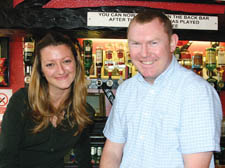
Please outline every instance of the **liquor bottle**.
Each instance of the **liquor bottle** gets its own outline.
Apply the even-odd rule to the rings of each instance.
[[[92,41],[90,40],[83,40],[83,45],[84,53],[83,51],[84,57],[84,64],[85,72],[88,77],[90,76],[90,69],[92,65],[93,62],[92,57]]]
[[[132,67],[133,65],[131,60],[129,51],[127,49],[126,56],[126,79],[132,77]]]
[[[96,164],[99,164],[100,162],[102,151],[102,147],[97,147],[97,153]]]
[[[112,76],[112,72],[114,68],[113,54],[113,50],[114,50],[112,45],[110,42],[108,45],[107,43],[105,54],[105,59],[106,57],[105,62],[105,67],[108,72],[108,76],[110,77]]]
[[[100,89],[103,83],[101,79],[101,73],[103,62],[103,47],[101,46],[97,46],[96,49],[96,67],[97,79],[95,83],[98,88],[99,89]]]
[[[185,68],[190,69],[191,69],[192,65],[192,60],[190,59],[186,59],[182,60],[183,64],[182,64]]]
[[[221,136],[224,137],[225,137],[225,117],[223,117],[221,127]]]
[[[180,48],[180,52],[182,52],[188,50],[189,46],[190,47],[192,43],[191,41],[187,41],[189,42],[187,43]]]
[[[225,66],[225,47],[224,46],[220,46],[218,47],[217,48],[217,62],[218,66]]]
[[[203,53],[198,51],[195,51],[193,56],[192,57],[192,70],[197,74],[201,76],[202,76],[203,61]]]
[[[180,64],[188,69],[191,69],[191,54],[189,50],[188,50],[192,43],[193,42],[189,41],[187,43],[180,48],[180,57],[181,61],[179,62]]]
[[[186,49],[180,52],[180,59],[184,60],[188,60],[191,61],[191,54],[189,50]]]
[[[217,72],[217,76],[218,80],[217,85],[217,91],[219,92],[223,90],[225,90],[225,83],[223,79],[223,77],[224,69],[220,67],[218,67]]]
[[[92,165],[96,164],[96,147],[92,146],[91,149],[91,163]]]
[[[135,65],[132,65],[132,76],[135,76],[138,72],[138,71]]]
[[[123,70],[124,70],[126,66],[125,65],[124,48],[123,43],[121,43],[118,45],[117,54],[118,61],[117,64],[117,68],[119,71],[120,79],[119,77],[118,84],[121,84],[123,81]]]
[[[217,48],[219,46],[220,42],[210,42],[212,48]]]
[[[192,57],[192,68],[202,68],[203,64],[203,53],[198,51],[195,51],[193,56]]]
[[[117,52],[118,62],[120,64],[124,64],[124,47],[123,43],[119,43],[117,48]]]
[[[214,79],[212,74],[213,72],[209,70],[208,69],[209,77],[207,80],[216,90],[217,88],[217,80],[215,78]]]
[[[115,67],[113,59],[113,47],[111,43],[110,43],[106,46],[105,57],[106,58],[104,64],[104,65],[108,73],[108,77],[109,76],[106,82],[106,84],[110,89],[113,85],[112,75],[112,71],[113,71]]]
[[[177,46],[174,52],[174,55],[178,61],[180,58],[180,47]]]
[[[32,66],[34,58],[34,57],[35,41],[32,36],[32,35],[29,34],[25,36],[24,39],[24,61],[25,65]]]
[[[92,40],[83,40],[84,54],[85,55],[92,55]]]
[[[101,78],[101,70],[103,63],[103,50],[102,46],[98,46],[97,48],[96,46],[96,62],[97,74],[97,78]]]
[[[216,49],[214,48],[207,48],[206,51],[206,57],[205,64],[206,62],[206,67],[209,71],[213,71],[216,67]]]

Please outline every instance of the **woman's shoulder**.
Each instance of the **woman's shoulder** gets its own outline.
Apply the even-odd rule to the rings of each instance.
[[[27,96],[28,92],[28,88],[21,88],[15,92],[14,95],[17,96]]]
[[[11,101],[15,100],[13,101],[23,101],[27,99],[28,95],[28,89],[26,88],[21,88],[18,90],[12,95],[11,100]]]
[[[4,116],[8,117],[9,118],[17,118],[17,119],[22,117],[25,114],[23,113],[27,107],[27,90],[26,88],[22,88],[20,89],[14,93],[10,99],[5,112]]]

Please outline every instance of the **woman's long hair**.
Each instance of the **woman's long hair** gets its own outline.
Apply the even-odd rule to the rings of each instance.
[[[86,99],[87,91],[85,78],[83,66],[80,56],[77,52],[74,44],[69,37],[57,32],[52,32],[43,37],[37,44],[35,48],[35,55],[31,77],[31,79],[28,90],[28,97],[30,106],[32,110],[32,118],[36,124],[33,130],[33,134],[39,132],[45,129],[50,123],[50,118],[54,116],[54,115],[58,117],[64,112],[70,127],[72,128],[77,125],[78,129],[74,135],[80,133],[87,125],[87,124],[91,123],[88,112],[86,110]],[[49,92],[48,83],[42,73],[41,64],[41,56],[40,51],[44,48],[48,46],[52,46],[63,45],[61,44],[67,45],[71,50],[74,56],[75,60],[76,69],[76,73],[74,81],[71,86],[71,91],[67,98],[60,105],[57,110],[51,103],[49,97]],[[56,123],[63,125],[59,119]]]

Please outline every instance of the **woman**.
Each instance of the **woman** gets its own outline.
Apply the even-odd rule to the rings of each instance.
[[[34,61],[30,83],[28,89],[24,88],[16,92],[11,98],[3,118],[2,125],[2,131],[0,135],[0,168],[62,168],[64,165],[64,156],[73,148],[74,148],[79,168],[87,168],[91,167],[90,160],[90,151],[88,129],[88,125],[91,124],[90,114],[93,114],[94,110],[91,106],[86,104],[86,88],[84,72],[80,58],[77,53],[74,45],[69,38],[58,33],[53,32],[46,35],[36,46],[36,55]]]

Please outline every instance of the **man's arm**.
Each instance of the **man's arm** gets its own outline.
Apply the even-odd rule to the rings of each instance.
[[[119,168],[120,166],[121,161],[122,157],[123,150],[124,144],[111,142],[111,141],[107,139],[104,146],[103,151],[101,158],[100,164],[100,168]]]
[[[210,163],[212,158],[212,152],[202,152],[200,153],[189,154],[185,154],[183,155],[184,161],[184,167],[187,168],[209,168]]]

